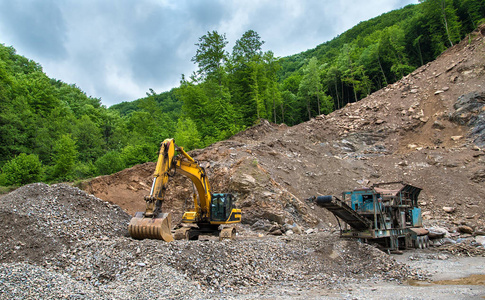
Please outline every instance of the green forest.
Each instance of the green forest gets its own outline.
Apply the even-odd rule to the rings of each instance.
[[[180,86],[158,95],[151,88],[144,98],[118,104],[108,108],[102,105],[100,99],[89,97],[76,85],[49,78],[43,71],[40,64],[17,54],[14,48],[0,44],[0,186],[16,186],[39,181],[52,182],[73,181],[116,172],[128,167],[156,159],[160,142],[172,136],[179,145],[189,149],[201,148],[229,137],[265,119],[275,123],[298,124],[321,114],[326,114],[358,100],[394,82],[435,58],[445,50],[465,38],[478,26],[485,22],[485,2],[481,0],[427,0],[382,15],[359,24],[331,40],[304,52],[283,58],[276,57],[272,51],[262,51],[264,42],[257,32],[249,29],[236,41],[232,49],[227,49],[228,42],[224,33],[211,30],[194,42],[198,49],[192,59],[198,70],[192,74],[181,76]]]

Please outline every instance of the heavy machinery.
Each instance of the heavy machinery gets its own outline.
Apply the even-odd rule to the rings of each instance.
[[[383,249],[394,250],[416,247],[421,248],[429,247],[428,231],[422,227],[422,219],[421,210],[418,206],[417,199],[422,189],[402,182],[388,182],[373,185],[369,188],[356,189],[352,191],[342,192],[342,200],[334,196],[315,196],[308,199],[319,206],[324,207],[335,215],[341,229],[340,233],[342,237],[356,238],[365,242],[373,242],[379,244]],[[382,186],[395,186],[399,185],[397,189],[383,189]],[[340,225],[340,220],[345,221],[344,228]]]
[[[176,145],[173,139],[166,139],[161,144],[158,160],[156,166],[152,188],[149,196],[145,196],[146,206],[145,212],[137,212],[128,225],[128,230],[131,237],[138,239],[150,238],[155,239],[161,239],[169,242],[173,240],[175,235],[175,239],[198,239],[199,235],[218,235],[220,239],[235,237],[236,231],[235,227],[225,226],[241,222],[241,210],[235,207],[235,200],[233,194],[212,193],[205,169],[198,164],[183,148]],[[171,214],[162,212],[162,204],[165,199],[168,179],[176,173],[182,174],[191,180],[195,189],[193,194],[194,208],[184,213],[182,218],[181,227],[172,235]]]

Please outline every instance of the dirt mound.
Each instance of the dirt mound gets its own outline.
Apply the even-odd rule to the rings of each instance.
[[[106,176],[101,176],[90,180],[88,184],[83,184],[83,190],[100,198],[118,205],[131,215],[138,211],[144,211],[145,207],[144,196],[149,195],[153,179],[153,174],[155,167],[155,163],[149,162],[148,163],[137,165],[131,168],[123,170],[112,175]]]

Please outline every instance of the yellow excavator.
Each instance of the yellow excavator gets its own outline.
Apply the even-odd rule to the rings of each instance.
[[[236,234],[235,226],[226,225],[241,223],[241,210],[235,207],[235,199],[232,194],[212,193],[205,169],[198,164],[183,148],[176,145],[173,139],[166,139],[161,144],[158,160],[156,166],[152,188],[149,196],[145,196],[146,206],[145,212],[137,212],[128,225],[128,229],[130,236],[136,239],[159,239],[169,242],[177,239],[196,240],[201,235],[217,235],[221,239],[234,239]],[[162,204],[165,199],[168,179],[175,174],[175,171],[191,179],[197,193],[193,193],[194,209],[184,212],[180,226],[172,235],[171,214],[162,212]]]

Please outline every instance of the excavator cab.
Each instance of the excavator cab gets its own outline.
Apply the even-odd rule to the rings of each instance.
[[[222,194],[218,193],[220,194],[212,194],[212,196],[210,218],[211,221],[225,221],[229,218],[232,206],[233,199],[233,195],[231,194]]]
[[[213,224],[221,224],[236,223],[241,221],[241,209],[236,209],[234,204],[235,200],[234,196],[229,193],[224,194],[222,193],[213,193],[211,198],[210,223]]]

